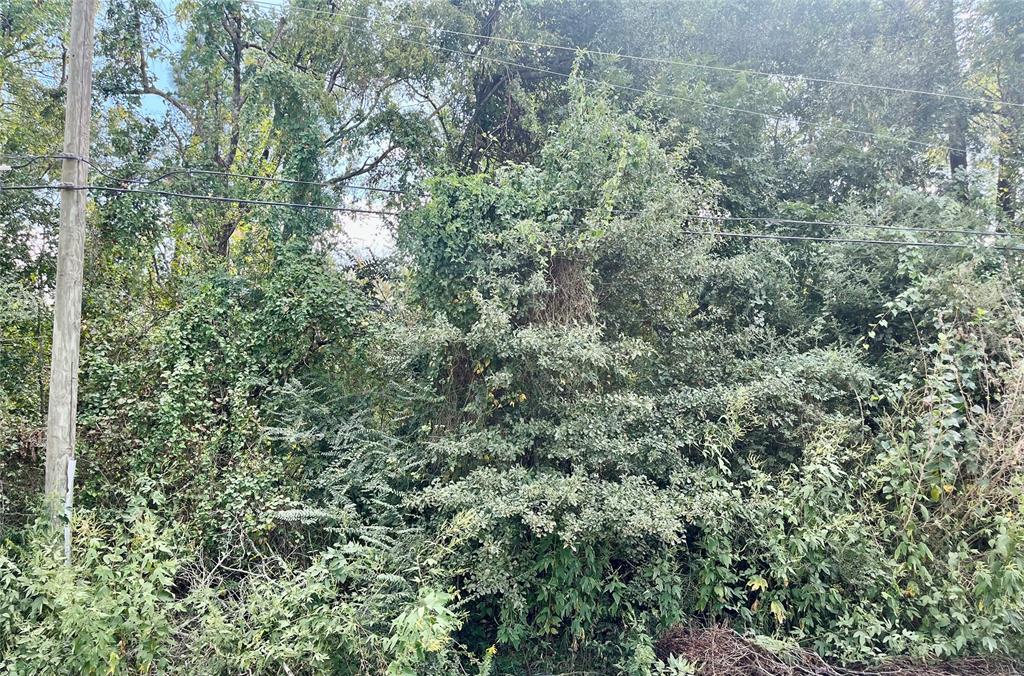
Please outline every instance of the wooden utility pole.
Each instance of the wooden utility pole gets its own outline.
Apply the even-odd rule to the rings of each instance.
[[[52,522],[58,524],[62,513],[67,520],[71,515],[75,456],[77,398],[84,258],[86,192],[83,188],[88,180],[88,165],[84,160],[89,154],[94,21],[97,0],[73,0],[67,68],[67,83],[59,238],[53,328],[44,493]],[[65,555],[70,555],[70,526],[65,522]]]

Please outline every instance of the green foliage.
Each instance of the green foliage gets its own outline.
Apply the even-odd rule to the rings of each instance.
[[[321,358],[327,344],[347,341],[358,329],[361,300],[350,278],[321,257],[284,255],[274,269],[248,278],[218,270],[196,281],[185,293],[187,300],[163,318],[159,327],[150,331],[130,324],[111,327],[87,358],[90,377],[83,385],[83,401],[89,412],[84,426],[96,430],[91,450],[96,466],[135,477],[136,484],[116,487],[125,498],[138,491],[163,503],[166,511],[188,521],[202,538],[227,537],[229,533],[262,539],[272,526],[272,512],[287,505],[295,469],[300,461],[286,449],[273,447],[262,430],[273,411],[273,396],[286,381],[300,377]]]
[[[413,673],[413,669],[431,660],[446,659],[445,642],[454,625],[454,616],[435,595],[402,611],[402,601],[410,596],[409,587],[381,566],[387,563],[380,553],[365,547],[350,545],[330,549],[301,571],[279,559],[236,584],[234,593],[226,597],[213,584],[193,590],[180,606],[182,616],[193,620],[179,644],[178,667],[182,673],[213,673],[266,672],[290,669],[307,673],[340,674],[381,673],[390,663],[397,673]],[[206,582],[220,574],[215,570],[207,572]]]
[[[352,544],[329,548],[303,569],[272,558],[247,573],[199,560],[180,561],[173,552],[183,550],[176,535],[158,527],[155,513],[134,507],[113,527],[99,527],[93,513],[79,513],[74,524],[77,540],[68,566],[49,528],[42,525],[28,534],[24,545],[6,544],[0,555],[0,653],[7,674],[58,673],[71,663],[81,673],[137,673],[141,672],[225,674],[288,671],[317,674],[412,673],[458,672],[450,639],[461,620],[448,606],[452,596],[425,588],[416,593],[393,569],[404,560],[378,549]]]
[[[170,666],[169,645],[174,626],[171,615],[174,583],[180,564],[174,552],[174,543],[151,513],[134,510],[124,515],[123,521],[109,524],[98,523],[94,514],[80,513],[75,522],[76,543],[70,564],[64,562],[60,546],[47,526],[40,526],[27,535],[26,543],[17,547],[7,542],[0,552],[0,648],[6,670],[12,674],[57,673],[72,665],[81,673],[113,673],[164,670]]]
[[[388,666],[387,673],[398,675],[414,675],[416,666],[422,664],[434,654],[440,653],[445,649],[450,636],[461,624],[457,617],[448,607],[453,598],[450,594],[427,588],[422,591],[418,600],[399,615],[393,622],[393,633],[385,643],[385,647],[396,656]]]
[[[57,531],[31,522],[38,509],[57,202],[45,191],[0,191],[0,654],[7,673],[363,674],[699,673],[699,664],[654,650],[662,631],[683,623],[724,622],[773,652],[806,647],[840,663],[1024,652],[1024,281],[1019,255],[990,245],[1018,245],[1021,176],[1010,159],[1023,148],[1020,82],[1020,12],[1001,2],[970,5],[856,2],[719,3],[361,1],[344,6],[268,8],[236,0],[187,0],[167,16],[150,0],[112,0],[99,26],[93,158],[104,166],[90,181],[261,200],[399,211],[374,231],[398,246],[375,259],[338,244],[371,216],[94,190],[89,213],[72,561],[65,565]],[[20,1],[0,11],[0,151],[50,154],[59,144],[64,6]],[[54,181],[54,164],[16,161],[0,180],[28,184]],[[994,102],[859,88],[827,81],[884,82]],[[876,243],[771,240],[772,235],[870,240]],[[734,69],[811,74],[815,79],[768,78]],[[579,52],[528,49],[521,39],[569,46]],[[717,230],[766,235],[766,240],[701,235]],[[930,144],[970,148],[966,171],[953,152]]]

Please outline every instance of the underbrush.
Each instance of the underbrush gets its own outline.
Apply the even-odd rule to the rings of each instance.
[[[58,538],[43,523],[30,530],[20,546],[7,541],[0,551],[0,655],[7,674],[69,673],[97,674],[130,673],[230,674],[247,673],[364,674],[463,673],[460,661],[475,663],[475,657],[457,652],[450,638],[461,622],[451,607],[453,596],[445,591],[413,585],[393,569],[397,562],[385,554],[357,544],[327,549],[301,568],[278,558],[252,559],[247,570],[187,556],[188,544],[177,540],[172,530],[159,528],[157,515],[139,508],[123,515],[114,523],[101,523],[96,513],[80,511],[75,520],[76,539],[70,562],[66,564]]]

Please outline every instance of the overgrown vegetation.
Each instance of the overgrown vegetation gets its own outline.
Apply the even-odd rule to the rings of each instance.
[[[149,0],[110,0],[102,6],[98,45],[94,184],[391,212],[381,216],[93,190],[89,218],[72,560],[40,514],[57,196],[44,190],[0,192],[0,660],[8,673],[356,674],[699,673],[701,669],[825,668],[965,659],[974,670],[1024,655],[1024,276],[1021,272],[1024,123],[1024,5],[996,0],[950,7],[909,2],[410,2],[296,3],[286,11],[238,0],[179,2],[171,18]],[[53,182],[56,162],[40,157],[59,150],[64,3],[15,1],[0,9],[0,142],[7,185]],[[388,247],[360,250],[344,237],[366,223]],[[821,79],[769,78],[729,69],[801,73]],[[877,91],[826,81],[883,83],[913,91]],[[516,40],[580,48],[536,49]]]

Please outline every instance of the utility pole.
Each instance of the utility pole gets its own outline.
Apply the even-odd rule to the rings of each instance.
[[[79,355],[84,260],[86,191],[82,188],[88,181],[88,165],[84,160],[89,153],[94,21],[97,0],[73,0],[67,70],[68,74],[60,203],[60,220],[51,363],[44,493],[52,523],[59,524],[62,513],[65,518],[64,545],[66,558],[70,558],[70,518],[73,500]]]

